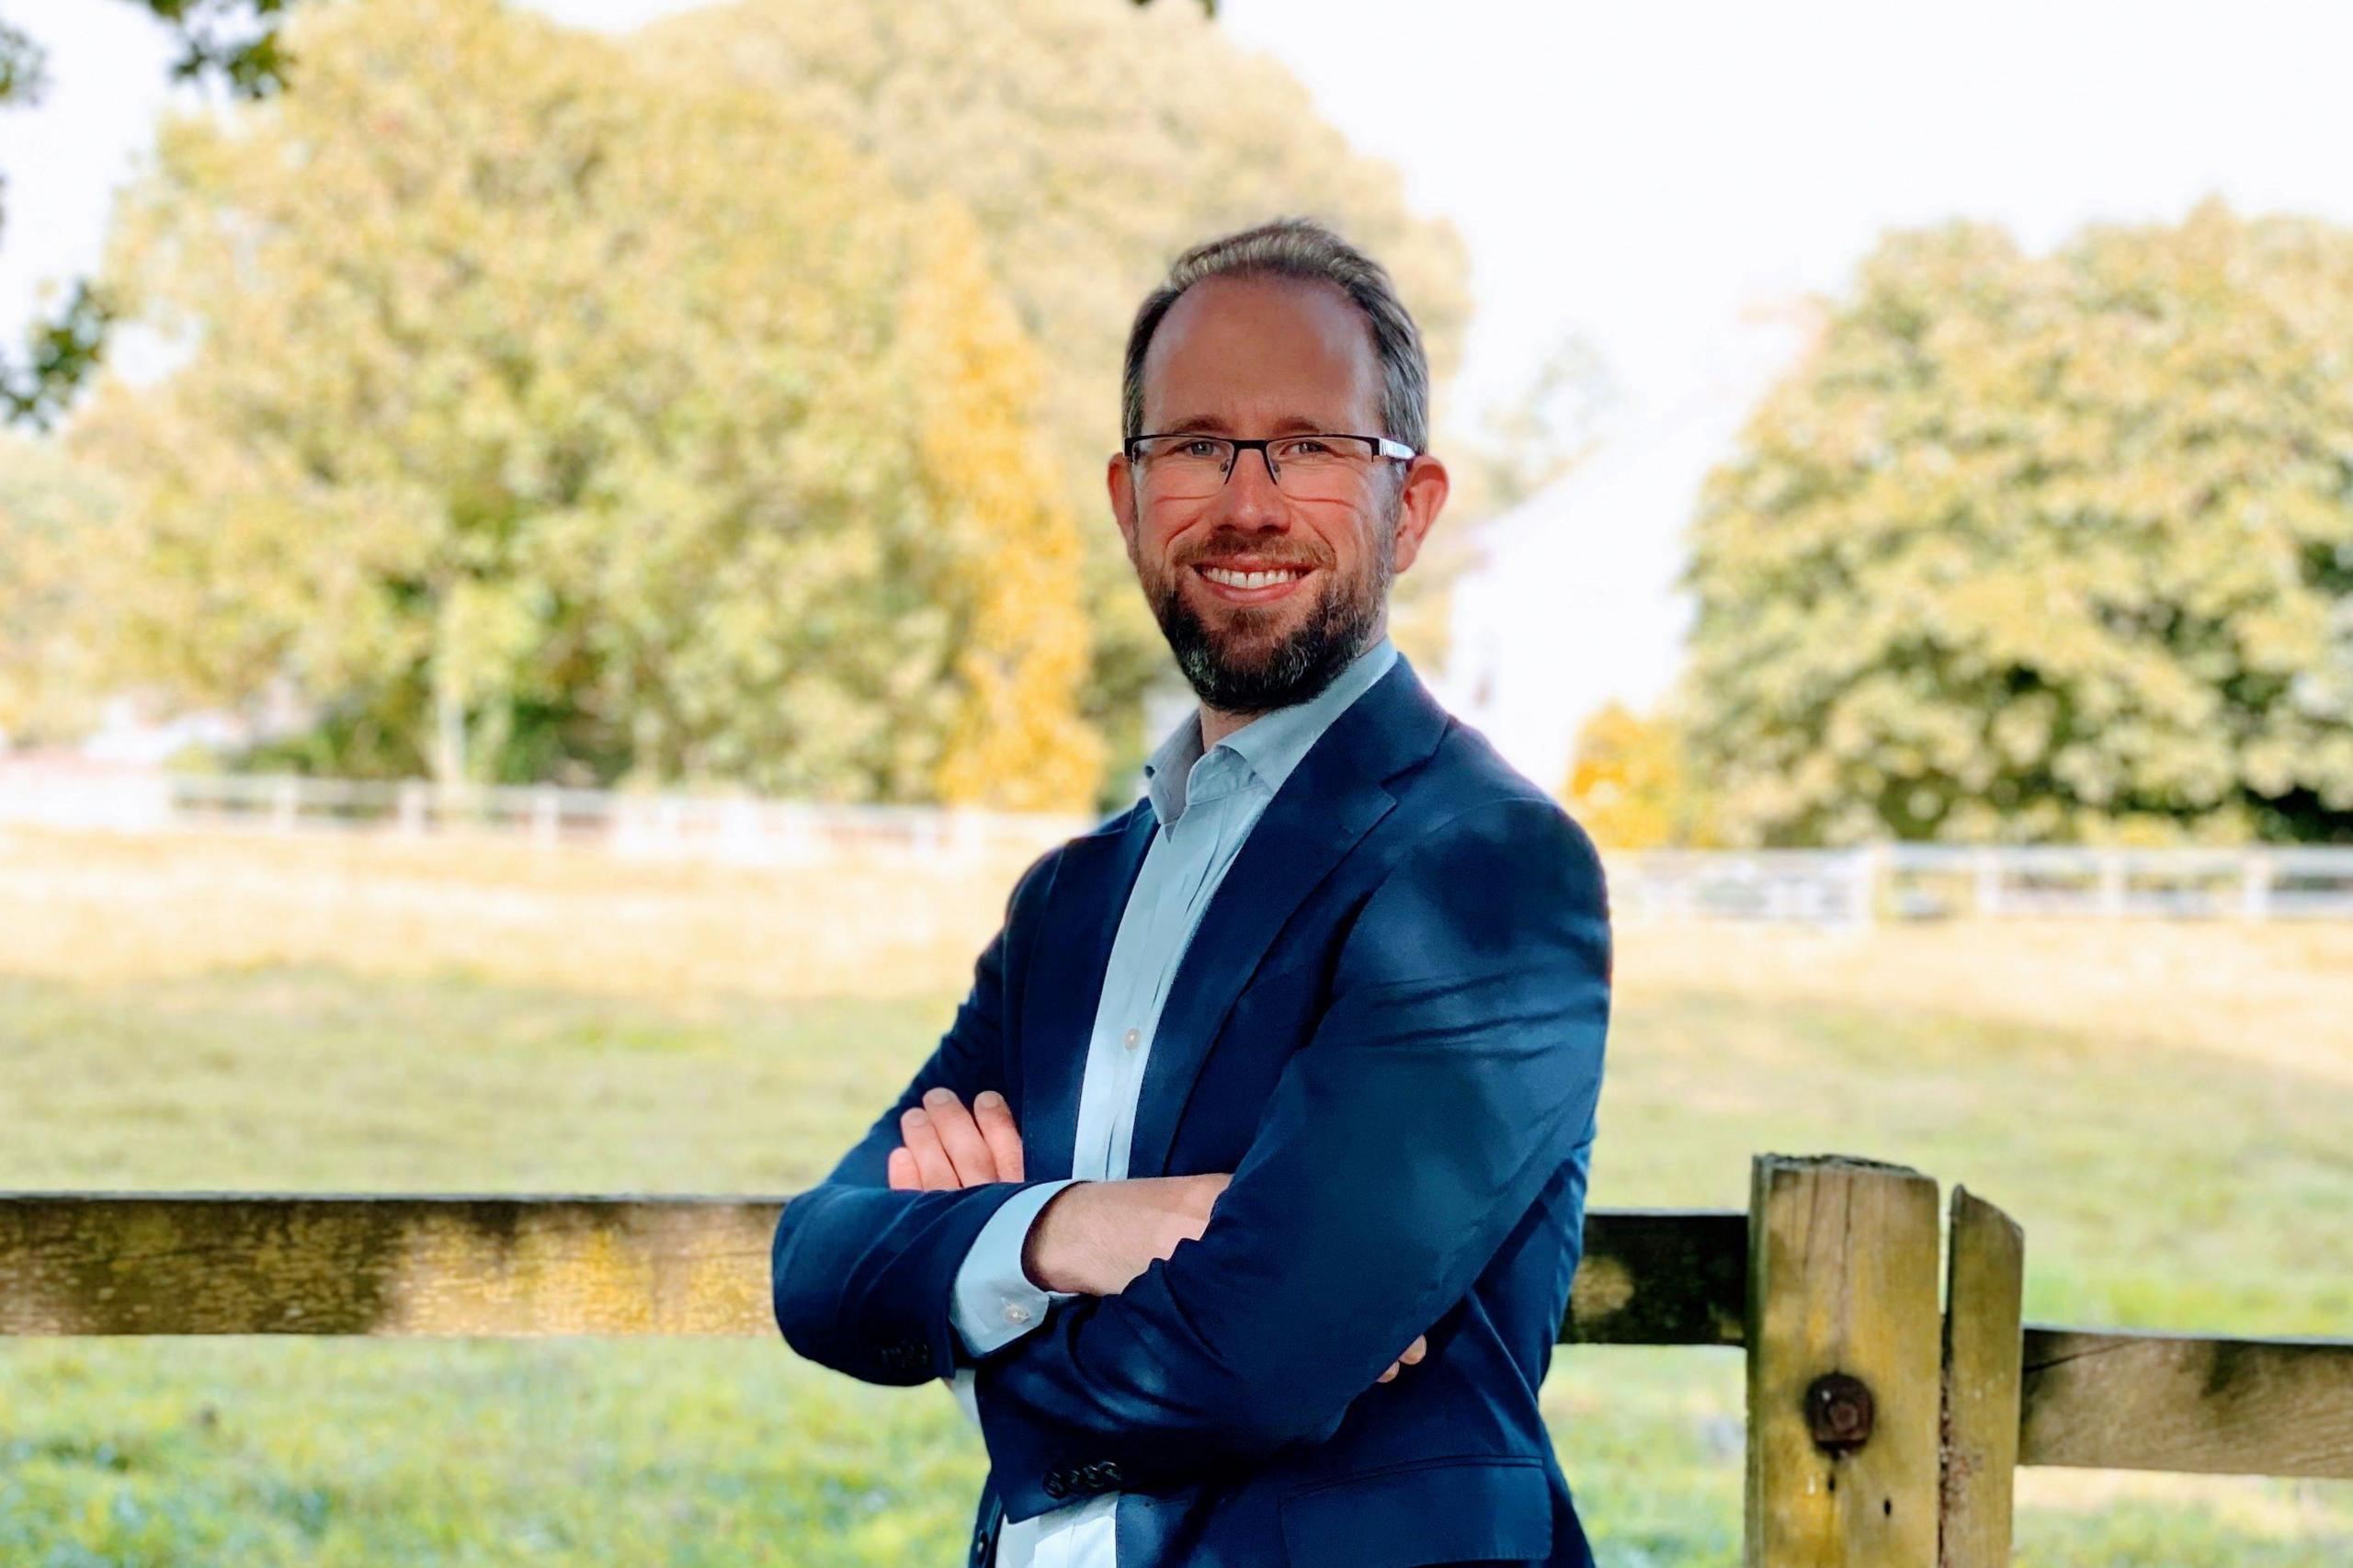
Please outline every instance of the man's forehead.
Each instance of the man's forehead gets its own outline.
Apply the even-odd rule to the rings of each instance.
[[[1245,426],[1261,433],[1334,428],[1338,420],[1361,421],[1378,414],[1380,381],[1378,357],[1368,321],[1337,285],[1289,277],[1228,276],[1207,279],[1185,290],[1164,317],[1145,355],[1142,376],[1146,425],[1153,429],[1229,433]]]

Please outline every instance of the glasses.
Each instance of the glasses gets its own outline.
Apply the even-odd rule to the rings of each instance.
[[[1229,479],[1243,449],[1258,449],[1278,489],[1297,499],[1345,499],[1356,494],[1369,472],[1380,460],[1407,460],[1417,455],[1410,446],[1385,437],[1319,432],[1254,440],[1184,433],[1141,436],[1125,440],[1124,450],[1155,495],[1172,499],[1199,499],[1215,494]]]

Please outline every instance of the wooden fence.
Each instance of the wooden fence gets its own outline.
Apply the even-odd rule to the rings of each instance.
[[[1595,1210],[1561,1336],[1563,1343],[1740,1346],[1747,1352],[1745,1561],[1755,1568],[1984,1568],[2009,1562],[2013,1472],[2018,1464],[2353,1479],[2353,1340],[2184,1335],[2022,1324],[2023,1233],[1998,1208],[1955,1187],[1940,1307],[1938,1184],[1913,1169],[1847,1155],[1756,1157],[1748,1210]],[[0,1194],[0,1335],[679,1335],[775,1336],[767,1260],[780,1204],[771,1199],[546,1196],[375,1197],[55,1192]]]

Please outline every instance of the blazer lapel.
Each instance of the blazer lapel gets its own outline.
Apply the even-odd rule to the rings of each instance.
[[[1056,886],[1023,983],[1019,1048],[1022,1096],[1019,1111],[1027,1176],[1030,1180],[1067,1177],[1072,1171],[1081,1086],[1108,958],[1130,894],[1157,824],[1148,803],[1139,801],[1122,825],[1117,821],[1069,844],[1055,872]]]
[[[1294,769],[1255,824],[1204,913],[1172,983],[1145,1065],[1131,1139],[1128,1173],[1131,1178],[1165,1175],[1176,1124],[1219,1028],[1274,940],[1301,903],[1396,801],[1382,783],[1433,752],[1447,717],[1403,660],[1333,722]]]

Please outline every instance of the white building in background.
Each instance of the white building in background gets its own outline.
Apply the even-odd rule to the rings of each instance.
[[[1486,734],[1514,766],[1548,790],[1565,781],[1576,731],[1586,718],[1613,699],[1641,712],[1666,692],[1680,665],[1692,605],[1675,582],[1687,559],[1686,534],[1707,474],[1729,453],[1746,417],[1776,380],[1793,366],[1816,330],[1812,312],[1802,306],[1752,312],[1708,360],[1679,380],[1680,392],[1631,405],[1603,423],[1597,449],[1560,479],[1483,528],[1482,559],[1458,580],[1452,602],[1449,664],[1435,687],[1450,710]]]

